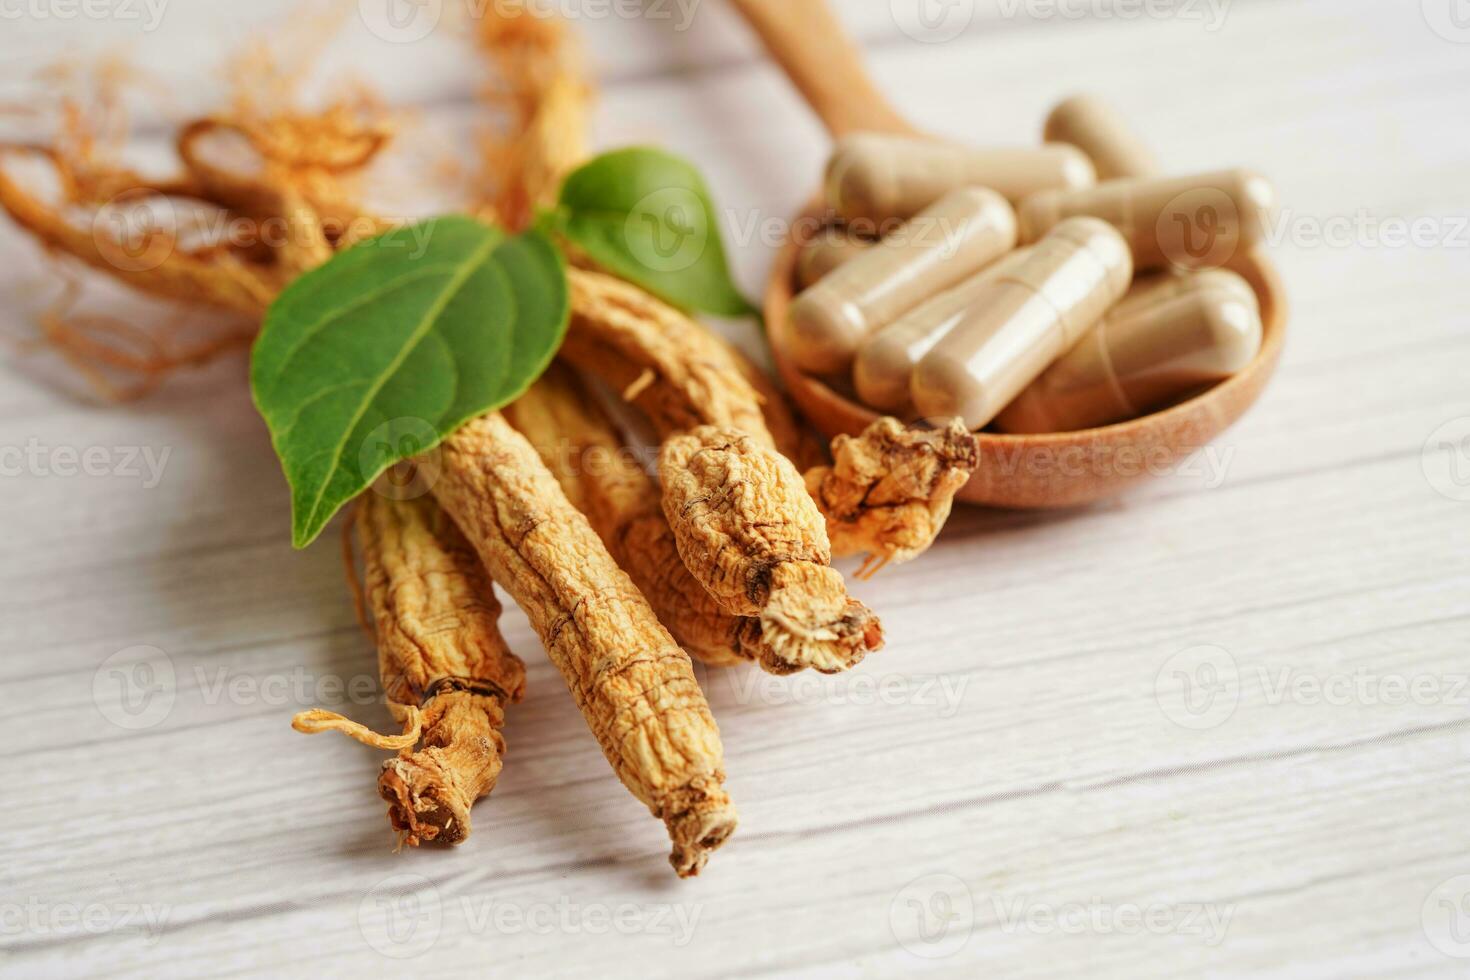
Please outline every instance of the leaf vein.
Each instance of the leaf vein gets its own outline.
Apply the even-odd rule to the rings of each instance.
[[[409,336],[409,340],[381,373],[363,399],[350,422],[345,426],[341,437],[332,449],[334,462],[319,485],[306,521],[307,526],[314,524],[327,488],[339,469],[342,449],[376,396],[396,370],[432,329],[434,324],[453,296],[457,294],[471,275],[489,256],[501,242],[497,237],[487,237],[486,241],[475,250],[450,279],[445,289],[429,308]]]
[[[327,386],[315,392],[301,402],[291,420],[284,428],[280,429],[275,438],[276,443],[284,443],[291,432],[309,407],[316,402],[338,391],[348,388],[362,386],[368,383],[363,379],[354,379]]]
[[[279,380],[285,373],[300,350],[329,326],[351,313],[405,285],[441,272],[452,272],[456,267],[448,264],[439,264],[404,273],[372,289],[343,306],[324,315],[317,321],[304,329],[301,337],[287,351],[276,373],[275,380]]]

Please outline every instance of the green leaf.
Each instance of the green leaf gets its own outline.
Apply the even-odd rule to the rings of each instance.
[[[570,311],[566,275],[560,254],[543,234],[533,231],[514,237],[468,217],[444,217],[396,229],[344,251],[286,287],[269,310],[252,355],[251,382],[255,402],[269,429],[292,493],[293,543],[299,548],[311,543],[337,510],[395,462],[431,449],[465,421],[515,399],[545,370],[564,336]]]
[[[603,154],[569,174],[561,189],[555,227],[600,265],[681,308],[729,316],[745,316],[755,311],[732,283],[712,198],[698,171],[686,161],[657,149],[631,148]]]

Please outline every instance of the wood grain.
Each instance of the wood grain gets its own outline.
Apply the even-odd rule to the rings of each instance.
[[[925,970],[949,976],[1463,976],[1468,960],[1446,955],[1442,883],[1470,873],[1470,689],[1470,502],[1444,426],[1470,416],[1464,175],[1470,167],[1470,59],[1410,2],[1237,2],[1216,29],[1189,18],[1008,16],[986,3],[956,38],[929,44],[897,29],[884,3],[842,5],[882,88],[919,127],[977,142],[1031,142],[1058,97],[1089,89],[1120,105],[1172,170],[1242,163],[1273,175],[1289,208],[1276,253],[1295,312],[1279,372],[1259,403],[1190,470],[1162,475],[1112,504],[1052,515],[960,510],[933,553],[854,588],[885,617],[890,646],[837,680],[704,672],[742,827],[698,881],[678,883],[666,871],[662,831],[617,784],[521,615],[509,612],[506,638],[528,660],[528,697],[509,720],[507,767],[465,846],[397,854],[372,784],[380,757],[344,740],[305,739],[288,728],[294,710],[322,702],[384,729],[382,706],[331,697],[330,685],[374,672],[330,546],[291,552],[286,491],[234,357],[180,378],[150,400],[117,410],[69,395],[55,364],[10,347],[0,368],[0,700],[11,750],[0,839],[0,974],[7,976],[370,976],[401,970],[433,975],[890,976]],[[774,67],[757,61],[728,9],[706,3],[685,32],[662,22],[585,18],[581,26],[605,71],[598,125],[600,143],[657,142],[699,160],[723,204],[739,281],[756,295],[773,256],[766,226],[797,212],[817,178],[827,140]],[[174,7],[142,44],[154,66],[192,80],[229,45],[230,24],[266,21],[271,4]],[[442,39],[393,47],[387,66],[425,65],[402,83],[434,132],[462,135],[473,116]],[[49,295],[44,262],[8,224],[0,228],[0,329],[14,337]],[[117,652],[140,645],[175,672],[168,713],[146,728],[118,708]],[[121,25],[6,24],[0,42],[7,77],[64,52],[71,37],[128,39]],[[104,447],[108,475],[61,475],[59,447]],[[129,450],[169,451],[156,485],[121,464]],[[1204,682],[1215,667],[1217,701],[1183,702],[1180,674]],[[370,64],[385,46],[334,48],[326,65]],[[1422,243],[1395,243],[1390,223],[1420,221]],[[1343,240],[1314,244],[1311,230],[1347,222]],[[1156,915],[1160,929],[1128,927],[1128,910]],[[755,328],[734,324],[729,335],[757,352]],[[1419,685],[1419,697],[1382,697],[1396,682]],[[129,909],[163,917],[149,930]],[[40,465],[11,452],[37,445]]]

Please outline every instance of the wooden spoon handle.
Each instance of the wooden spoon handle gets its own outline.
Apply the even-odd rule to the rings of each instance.
[[[834,138],[859,130],[909,134],[916,131],[887,103],[866,72],[860,52],[824,0],[733,0],[734,4],[763,42]]]

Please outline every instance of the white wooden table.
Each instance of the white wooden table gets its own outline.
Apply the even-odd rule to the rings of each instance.
[[[1464,976],[1470,969],[1470,312],[1470,30],[1458,0],[1096,3],[955,0],[924,23],[867,0],[844,5],[883,86],[923,126],[977,142],[1031,142],[1055,99],[1085,88],[1118,103],[1177,171],[1247,163],[1273,175],[1288,206],[1276,249],[1295,304],[1287,356],[1267,397],[1190,472],[1164,476],[1118,503],[1060,516],[961,511],[932,553],[856,589],[884,615],[890,645],[850,675],[824,680],[706,672],[742,824],[698,881],[670,875],[663,829],[618,785],[522,617],[508,616],[509,638],[530,664],[530,694],[510,715],[508,766],[462,848],[395,852],[373,781],[381,756],[339,738],[305,739],[287,726],[294,710],[323,702],[385,729],[382,705],[348,695],[375,673],[330,545],[290,550],[287,494],[235,357],[178,378],[152,399],[117,409],[73,397],[48,359],[7,348],[0,387],[0,726],[9,755],[0,796],[0,975],[176,976],[895,975],[909,970],[972,976]],[[599,143],[659,142],[700,162],[725,207],[741,284],[757,292],[772,252],[760,233],[810,193],[826,150],[821,132],[718,0],[655,4],[665,17],[620,18],[616,5],[564,0],[591,47],[602,86]],[[60,0],[0,6],[4,92],[40,64],[122,43],[170,85],[179,112],[207,108],[220,93],[210,66],[244,34],[280,18],[287,1],[165,5],[160,21],[89,17]],[[472,114],[470,56],[444,31],[416,44],[385,44],[352,21],[325,68],[358,70],[441,126],[464,126]],[[0,221],[1,327],[20,333],[56,284],[29,241]]]

